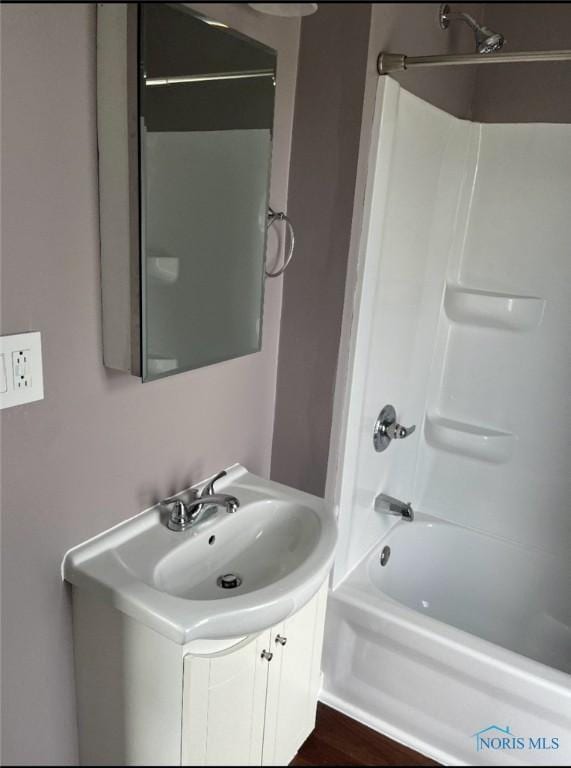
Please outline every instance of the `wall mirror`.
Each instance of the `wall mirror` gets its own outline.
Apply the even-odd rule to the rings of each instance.
[[[184,3],[102,4],[98,7],[98,135],[99,139],[104,345],[104,364],[136,374],[146,381],[259,351],[261,345],[265,251],[276,71],[275,51],[189,9]]]

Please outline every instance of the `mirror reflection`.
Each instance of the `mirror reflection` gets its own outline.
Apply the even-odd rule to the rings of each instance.
[[[276,55],[273,50],[192,12],[180,4],[145,3],[140,5],[140,118],[142,237],[142,367],[144,381],[258,351],[261,343],[265,245],[274,104]]]

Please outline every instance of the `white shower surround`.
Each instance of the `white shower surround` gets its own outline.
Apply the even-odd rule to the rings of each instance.
[[[402,90],[387,77],[379,85],[375,136],[371,157],[351,367],[345,415],[345,433],[338,483],[340,533],[326,643],[324,699],[417,747],[414,721],[403,717],[408,702],[411,717],[418,684],[427,703],[437,692],[429,688],[436,684],[451,708],[463,707],[473,714],[475,732],[486,718],[494,721],[493,701],[515,701],[501,685],[510,681],[500,675],[496,695],[484,696],[488,710],[479,709],[475,689],[455,687],[462,672],[462,656],[450,649],[450,666],[417,682],[411,679],[406,654],[396,654],[391,674],[402,681],[400,714],[380,697],[365,710],[348,695],[354,662],[368,653],[373,664],[372,637],[386,653],[387,636],[398,642],[400,622],[391,622],[391,606],[370,583],[358,600],[353,580],[362,560],[394,526],[393,520],[373,511],[374,497],[382,491],[413,502],[414,508],[474,532],[473,546],[480,535],[502,539],[548,559],[566,559],[571,540],[569,445],[571,369],[569,282],[571,275],[571,126],[556,124],[484,125],[456,119]],[[481,664],[488,660],[489,683],[506,658],[529,684],[523,708],[501,706],[503,720],[511,714],[524,727],[523,712],[533,712],[534,685],[555,675],[559,685],[570,687],[571,677],[473,636]],[[372,427],[382,405],[394,404],[402,424],[418,424],[415,434],[378,455],[372,448]],[[449,738],[451,727],[440,712],[440,729],[435,726],[432,743],[422,740],[421,748],[454,765],[470,762],[460,747],[462,734]],[[417,643],[441,641],[451,627],[435,621],[428,632],[416,610],[392,603],[394,615],[405,612],[407,633],[417,631]],[[566,719],[567,746],[555,758],[543,752],[542,760],[568,760],[571,755],[571,711]],[[371,629],[345,643],[347,622]],[[564,582],[551,584],[552,590],[571,591],[568,566],[563,565]],[[408,556],[410,570],[430,567],[411,549]],[[482,561],[481,582],[491,585],[492,562]],[[498,760],[473,752],[472,765]],[[569,614],[560,617],[564,632],[571,637]],[[526,695],[523,683],[517,696]]]

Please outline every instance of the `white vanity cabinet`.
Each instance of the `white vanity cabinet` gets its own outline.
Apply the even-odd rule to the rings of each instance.
[[[224,640],[194,641],[182,647],[94,597],[88,590],[73,588],[74,632],[81,764],[118,765],[287,765],[313,729],[320,681],[320,666],[327,591],[326,583],[304,607],[280,624],[253,637]]]
[[[321,674],[321,659],[327,590],[325,589],[304,608],[272,630],[270,643],[274,656],[269,664],[268,687],[262,765],[286,765],[293,757],[315,726],[315,714]]]
[[[184,657],[183,725],[182,765],[287,765],[314,727],[317,696],[320,684],[320,666],[326,593],[323,589],[303,608],[281,624],[234,649],[207,657],[189,654]]]

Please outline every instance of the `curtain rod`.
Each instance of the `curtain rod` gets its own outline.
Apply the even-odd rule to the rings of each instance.
[[[378,55],[377,68],[379,75],[384,75],[395,72],[418,68],[442,67],[449,66],[512,63],[549,62],[564,61],[571,61],[571,50],[562,50],[519,52],[504,52],[488,54],[482,54],[478,53],[470,54],[419,56],[410,57],[403,54],[397,54],[382,52]]]

